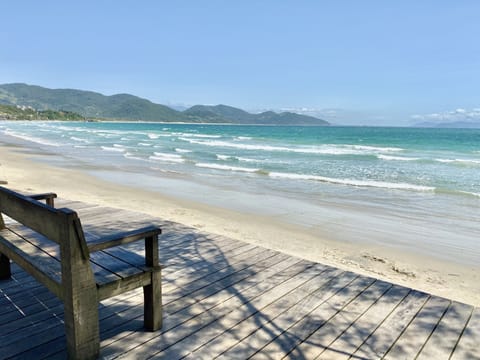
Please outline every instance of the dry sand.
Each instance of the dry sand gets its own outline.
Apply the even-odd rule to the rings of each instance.
[[[35,160],[35,155],[24,153],[21,148],[2,145],[0,149],[0,181],[8,181],[8,185],[3,185],[19,191],[32,192],[56,192],[59,197],[144,212],[168,220],[181,223],[209,232],[215,233],[284,252],[292,255],[342,268],[473,305],[480,306],[480,263],[475,266],[467,266],[416,254],[414,250],[408,251],[400,251],[385,247],[331,240],[317,231],[313,234],[310,229],[282,222],[272,217],[242,213],[174,198],[162,193],[143,190],[111,183],[96,178],[82,171],[55,167]]]

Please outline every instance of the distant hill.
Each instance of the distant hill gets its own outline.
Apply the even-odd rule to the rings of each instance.
[[[185,121],[186,119],[181,113],[163,105],[155,104],[149,101],[132,95],[124,94],[119,94],[111,96],[106,96],[96,92],[68,89],[50,89],[38,86],[22,84],[5,84],[0,86],[0,103],[11,105],[31,106],[33,109],[44,110],[49,109],[58,110],[62,109],[78,113],[88,118],[102,118],[159,121]]]
[[[0,120],[84,120],[84,117],[76,113],[68,111],[62,111],[44,110],[38,111],[30,107],[20,106],[0,105]]]
[[[95,92],[71,89],[50,89],[38,86],[17,83],[0,85],[0,104],[26,106],[38,110],[60,110],[74,112],[86,118],[155,121],[167,122],[212,123],[257,124],[282,125],[330,125],[325,121],[314,117],[287,112],[277,113],[271,111],[258,114],[252,114],[240,109],[224,105],[211,106],[197,105],[183,111],[178,111],[164,105],[154,103],[148,100],[129,94],[120,94],[108,96]]]
[[[269,111],[257,114],[252,114],[240,109],[224,105],[209,106],[201,105],[196,105],[184,111],[184,114],[188,115],[192,118],[199,118],[208,119],[214,122],[220,122],[222,119],[232,123],[241,124],[258,124],[281,125],[288,125],[292,124],[299,125],[329,125],[329,123],[323,120],[314,117],[288,112],[276,113],[272,111]]]

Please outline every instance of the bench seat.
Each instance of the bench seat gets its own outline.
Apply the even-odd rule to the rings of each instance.
[[[59,245],[40,234],[36,233],[24,225],[12,223],[7,228],[0,230],[0,241],[9,251],[5,255],[23,267],[36,267],[47,276],[42,282],[59,298],[63,298],[61,283],[62,283],[60,251]],[[149,285],[151,268],[146,266],[144,257],[136,255],[130,251],[120,248],[111,248],[101,251],[94,250],[90,254],[90,262],[98,291],[99,301],[115,295],[114,289],[121,289],[118,294],[128,291],[125,287],[133,289]],[[101,244],[107,243],[97,240],[92,248],[96,248]],[[110,242],[110,238],[105,239]]]

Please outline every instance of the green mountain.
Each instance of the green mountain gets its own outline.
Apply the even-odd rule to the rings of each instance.
[[[24,107],[16,106],[4,105],[0,105],[0,120],[76,120],[78,121],[86,119],[84,117],[76,113],[68,111],[60,111],[46,110],[38,111],[30,107],[22,106]]]
[[[280,125],[288,125],[292,124],[299,125],[330,125],[325,121],[314,117],[288,112],[276,113],[272,111],[263,112],[258,114],[252,114],[240,109],[224,105],[209,106],[201,105],[196,105],[182,112],[192,118],[207,119],[212,122],[225,122],[239,124],[257,124]]]
[[[88,118],[103,118],[137,120],[162,121],[186,121],[185,117],[180,113],[163,105],[155,104],[147,100],[132,95],[122,94],[107,96],[95,92],[69,89],[50,89],[37,86],[22,84],[5,84],[0,86],[0,103],[11,105],[31,106],[33,109],[44,110],[49,109],[58,110],[62,109],[78,113]]]
[[[0,85],[0,104],[26,106],[38,110],[45,110],[49,109],[75,112],[86,118],[155,121],[169,122],[210,123],[257,124],[282,125],[330,125],[326,121],[313,117],[287,112],[277,113],[270,111],[257,114],[252,114],[240,109],[224,105],[209,106],[201,105],[194,106],[184,111],[177,111],[164,105],[154,103],[148,100],[128,94],[120,94],[109,96],[94,92],[71,89],[53,89],[18,83]]]

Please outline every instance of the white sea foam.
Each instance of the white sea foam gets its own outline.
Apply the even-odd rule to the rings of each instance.
[[[87,140],[82,138],[74,137],[76,136],[71,136],[70,139],[78,142],[89,143],[91,143]]]
[[[199,138],[211,138],[213,139],[220,138],[223,136],[219,135],[199,134],[189,133],[175,132],[171,134],[173,135],[190,138],[190,137]]]
[[[391,161],[416,161],[420,160],[420,158],[404,157],[395,156],[383,155],[379,154],[381,155],[377,155],[378,158],[382,160]]]
[[[152,146],[152,144],[148,143],[140,142],[136,145],[143,146]]]
[[[241,167],[230,166],[218,164],[208,163],[198,163],[194,165],[198,166],[197,167],[214,169],[219,170],[233,171],[244,172],[252,173],[260,171],[257,169]]]
[[[158,139],[160,136],[161,135],[149,133],[146,135],[151,139]]]
[[[123,156],[126,158],[130,159],[139,160],[145,160],[142,158],[137,156],[133,156],[135,155],[129,152],[126,152]]]
[[[472,196],[477,197],[479,197],[480,199],[480,193],[471,192],[463,191],[458,191],[461,193]]]
[[[241,162],[255,163],[262,162],[261,160],[252,159],[250,158],[240,157],[236,157],[237,160]]]
[[[167,162],[182,163],[186,160],[182,158],[182,156],[174,154],[164,153],[154,152],[154,156],[150,156],[149,159],[159,161]]]
[[[222,141],[214,140],[210,141],[198,140],[185,137],[179,137],[179,139],[193,144],[215,147],[234,148],[244,150],[251,150],[275,152],[287,152],[311,154],[338,155],[365,155],[374,154],[380,151],[385,152],[396,152],[404,150],[400,148],[388,147],[383,148],[379,147],[348,145],[335,145],[307,146],[290,147],[256,144],[234,143],[226,141]]]
[[[251,140],[252,138],[253,137],[243,136],[238,136],[237,139],[240,140]]]
[[[233,160],[237,161],[242,162],[254,163],[265,162],[264,160],[259,160],[243,157],[232,156],[219,154],[216,154],[217,159],[225,161],[228,160]]]
[[[115,152],[125,152],[126,150],[125,148],[111,147],[105,146],[101,146],[102,149],[106,151]]]
[[[179,153],[190,153],[193,151],[191,150],[183,149],[179,148],[175,148],[175,151]]]
[[[121,144],[113,144],[113,147],[117,148],[122,149],[126,148],[126,146]]]
[[[268,176],[275,178],[282,178],[296,180],[311,180],[331,183],[336,184],[355,186],[364,187],[371,187],[391,189],[407,190],[422,191],[433,191],[436,189],[434,187],[424,186],[405,183],[395,183],[370,180],[339,179],[320,176],[314,175],[305,175],[301,174],[287,173],[271,172]]]
[[[3,132],[7,135],[18,138],[28,141],[33,142],[44,145],[57,147],[62,145],[59,143],[57,143],[46,139],[34,137],[8,130],[7,130]]]
[[[435,160],[442,163],[456,163],[465,164],[476,165],[480,165],[480,160],[472,159],[442,159],[440,158]]]

